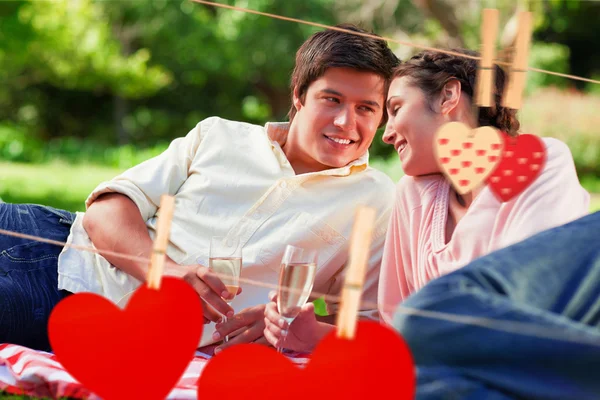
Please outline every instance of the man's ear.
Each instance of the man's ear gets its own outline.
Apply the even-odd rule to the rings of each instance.
[[[297,112],[300,111],[301,107],[303,106],[302,101],[299,96],[298,89],[297,85],[296,87],[295,85],[293,92],[293,104]]]
[[[459,104],[462,95],[461,88],[461,83],[458,79],[453,79],[446,83],[440,94],[440,111],[443,115],[447,115],[451,113],[456,110]]]

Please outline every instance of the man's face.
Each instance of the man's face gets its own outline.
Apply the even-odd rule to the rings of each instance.
[[[357,159],[367,151],[373,139],[383,114],[385,81],[381,76],[370,72],[362,72],[348,68],[329,68],[323,76],[310,84],[303,103],[295,91],[293,99],[297,112],[292,122],[288,141],[284,147],[287,156],[297,173],[310,172],[342,167]]]

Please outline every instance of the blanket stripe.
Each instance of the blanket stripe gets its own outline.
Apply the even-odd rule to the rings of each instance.
[[[8,393],[26,395],[36,397],[47,397],[56,398],[67,397],[79,399],[100,400],[100,398],[87,389],[70,375],[57,360],[54,354],[46,352],[33,350],[22,346],[10,344],[0,344],[0,390]],[[179,381],[166,399],[177,400],[197,399],[197,382],[203,369],[212,357],[208,354],[198,351]],[[290,360],[302,367],[309,360],[301,354],[295,353],[289,355]]]

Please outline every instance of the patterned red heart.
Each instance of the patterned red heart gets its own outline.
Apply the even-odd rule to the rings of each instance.
[[[481,184],[485,182],[486,177],[494,170],[499,162],[503,144],[502,137],[495,128],[487,126],[471,130],[468,126],[458,122],[451,122],[444,125],[436,132],[434,146],[437,162],[441,170],[453,185],[457,193],[462,194],[468,193]]]
[[[503,132],[504,143],[505,142],[502,158],[495,171],[488,177],[487,181],[491,190],[502,203],[510,200],[519,194],[529,186],[537,177],[541,173],[546,161],[546,150],[543,141],[534,135],[524,134],[513,138]]]
[[[310,360],[304,369],[298,368],[289,360],[272,349],[257,344],[239,345],[228,348],[208,362],[198,382],[198,399],[220,399],[259,398],[263,400],[295,399],[299,400],[314,399],[355,399],[388,397],[391,391],[395,400],[413,400],[415,392],[415,370],[412,357],[406,344],[396,332],[375,322],[358,322],[355,340],[339,339],[333,331],[321,341],[311,356]]]
[[[109,400],[120,399],[164,399],[176,384],[192,359],[200,339],[203,325],[202,308],[199,297],[187,283],[180,279],[163,277],[160,290],[148,289],[145,284],[136,290],[126,308],[122,310],[103,297],[89,293],[75,294],[64,299],[54,309],[49,320],[49,339],[57,358],[69,373],[89,389],[101,397]],[[168,349],[168,351],[156,351],[156,349]]]

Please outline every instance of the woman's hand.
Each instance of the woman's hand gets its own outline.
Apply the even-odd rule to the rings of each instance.
[[[286,349],[301,352],[311,352],[321,339],[330,331],[336,327],[317,321],[314,311],[314,304],[308,303],[302,307],[300,312],[291,325],[277,312],[277,300],[275,292],[271,292],[269,296],[270,301],[266,306],[264,315],[265,319],[265,323],[264,336],[269,343],[275,347],[281,346]]]

